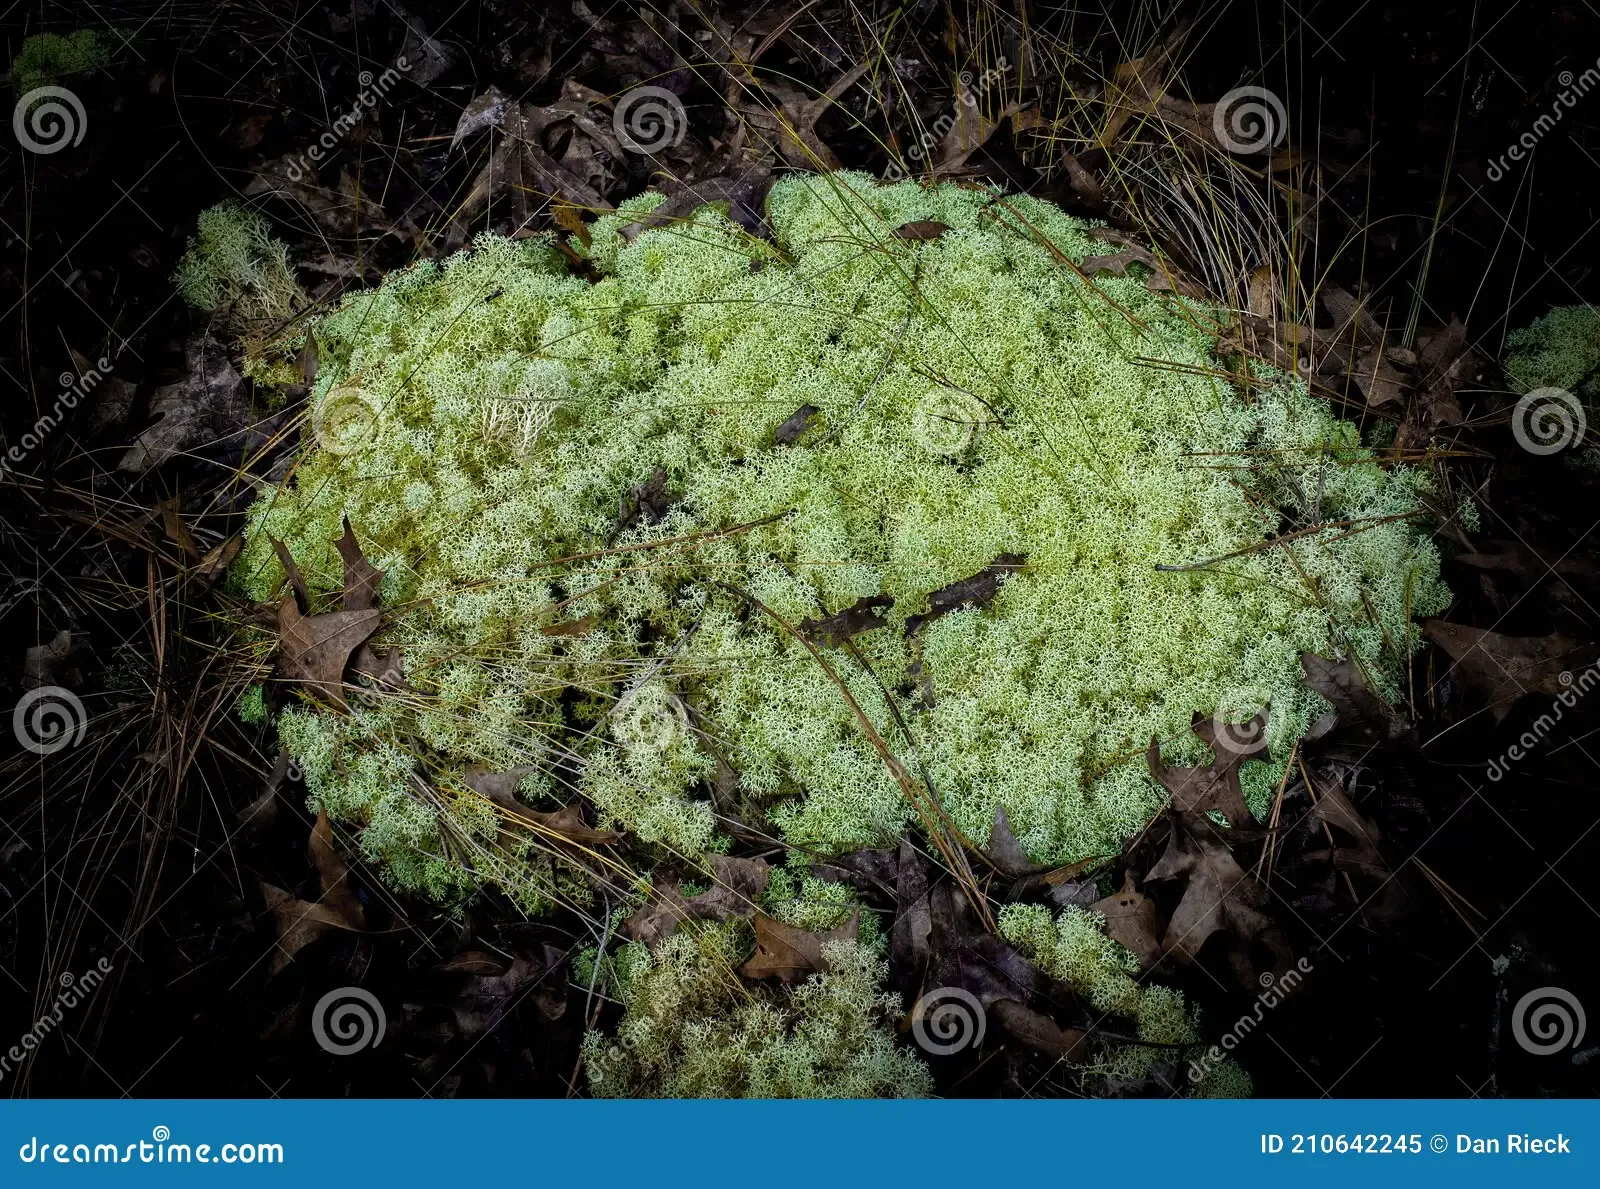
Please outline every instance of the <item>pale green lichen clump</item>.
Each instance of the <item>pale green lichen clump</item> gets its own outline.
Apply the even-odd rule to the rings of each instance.
[[[1379,683],[1391,681],[1418,637],[1408,619],[1443,607],[1437,555],[1413,519],[1425,473],[1380,465],[1298,381],[1262,374],[1247,397],[1220,376],[1212,309],[1146,290],[1136,277],[1085,279],[1063,263],[1105,250],[1084,223],[1041,201],[838,174],[785,179],[767,200],[777,246],[749,237],[714,209],[627,240],[620,230],[661,200],[645,195],[593,226],[595,283],[573,276],[549,239],[480,239],[471,252],[398,272],[321,321],[314,419],[361,409],[366,447],[311,451],[288,486],[259,500],[233,576],[250,598],[275,596],[284,578],[269,538],[284,540],[327,607],[342,573],[332,544],[346,515],[384,578],[385,644],[402,646],[413,695],[355,698],[349,715],[302,703],[280,714],[279,729],[319,805],[353,824],[400,886],[448,896],[491,881],[536,904],[529,866],[495,847],[495,817],[459,788],[466,764],[539,766],[520,791],[537,801],[565,771],[604,819],[651,843],[697,855],[721,838],[706,792],[715,745],[790,842],[827,852],[893,841],[915,815],[838,689],[800,641],[744,596],[793,625],[884,592],[894,597],[889,626],[855,637],[872,674],[839,648],[826,653],[866,715],[908,763],[914,751],[888,709],[887,689],[954,824],[981,842],[1002,806],[1027,852],[1049,863],[1114,852],[1163,800],[1142,756],[1155,735],[1173,763],[1207,759],[1187,729],[1192,713],[1268,701],[1277,764],[1322,703],[1300,683],[1299,651],[1356,656]],[[1027,557],[990,605],[952,612],[903,634],[930,594],[1008,553]],[[620,507],[660,469],[667,510],[617,529]],[[805,404],[820,410],[798,442],[775,445],[774,430]],[[929,243],[895,236],[895,227],[935,219],[951,228]],[[1243,777],[1258,805],[1270,792],[1270,765],[1249,763]],[[1272,548],[1248,547],[1319,517],[1328,526]],[[445,794],[418,798],[417,772]],[[1231,556],[1187,573],[1156,569]]]
[[[1592,405],[1600,395],[1600,311],[1591,306],[1558,307],[1526,327],[1507,335],[1504,368],[1515,391],[1520,394],[1540,388],[1557,387],[1571,391]]]
[[[199,213],[196,235],[192,237],[172,279],[187,304],[207,312],[222,312],[235,328],[262,327],[287,320],[304,298],[289,265],[286,245],[272,235],[270,226],[261,215],[233,203],[223,203]]]
[[[626,1013],[613,1038],[590,1032],[585,1040],[584,1063],[593,1093],[603,1097],[825,1098],[920,1097],[932,1092],[927,1067],[912,1053],[896,1045],[884,1022],[901,1014],[898,998],[878,990],[887,968],[865,945],[841,940],[824,944],[828,969],[788,991],[752,989],[735,974],[749,947],[749,929],[740,924],[688,928],[650,950],[641,944],[626,946],[613,960]]]
[[[1085,1077],[1138,1078],[1157,1060],[1175,1062],[1181,1050],[1153,1047],[1198,1044],[1202,1036],[1195,1013],[1187,1007],[1181,991],[1137,981],[1140,965],[1136,955],[1106,935],[1100,915],[1078,908],[1066,908],[1053,920],[1047,907],[1034,904],[1011,904],[1002,908],[998,922],[1001,935],[1043,971],[1073,986],[1096,1014],[1123,1017],[1131,1022],[1137,1039],[1148,1043],[1114,1048],[1104,1064],[1086,1068]],[[1199,1097],[1247,1097],[1250,1091],[1249,1076],[1231,1060],[1211,1065],[1199,1086],[1185,1087]]]

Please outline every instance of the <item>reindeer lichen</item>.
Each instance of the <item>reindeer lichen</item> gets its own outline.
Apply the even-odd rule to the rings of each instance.
[[[884,1021],[901,1014],[897,997],[878,990],[888,968],[867,946],[838,940],[823,946],[829,969],[788,990],[752,989],[735,974],[749,943],[747,926],[729,923],[684,930],[649,950],[640,943],[627,947],[614,963],[622,984],[618,991],[627,1011],[614,1037],[592,1032],[585,1038],[584,1062],[592,1091],[603,1097],[817,1098],[922,1097],[931,1091],[931,1079],[922,1061],[895,1042]]]
[[[531,800],[577,786],[605,822],[688,856],[722,844],[708,789],[722,762],[788,841],[823,853],[892,842],[916,816],[857,715],[934,785],[954,825],[981,842],[1002,806],[1025,850],[1041,862],[1114,852],[1164,799],[1142,756],[1153,735],[1175,763],[1206,759],[1187,726],[1193,712],[1267,703],[1276,765],[1324,704],[1300,682],[1301,650],[1356,656],[1379,683],[1393,683],[1418,637],[1409,619],[1443,608],[1437,554],[1415,520],[1427,473],[1383,464],[1297,380],[1260,371],[1243,391],[1215,356],[1221,312],[1121,276],[1087,279],[1068,264],[1105,250],[1088,225],[1039,200],[840,174],[785,179],[767,199],[775,243],[751,237],[711,206],[687,220],[639,231],[659,195],[633,200],[592,227],[593,281],[575,276],[549,238],[480,238],[470,252],[410,267],[347,299],[316,327],[322,362],[310,401],[319,439],[286,485],[257,501],[233,580],[251,599],[274,597],[285,578],[270,539],[286,541],[318,599],[339,589],[342,518],[384,575],[382,645],[402,647],[409,693],[352,695],[348,713],[305,700],[279,715],[279,729],[317,804],[362,829],[363,845],[401,887],[451,897],[491,883],[538,904],[536,867],[502,846],[494,814],[463,787],[467,765],[535,767],[519,791]],[[883,626],[814,657],[798,626],[879,594],[893,598]],[[932,595],[1011,553],[1026,560],[987,600],[926,618]],[[1250,762],[1242,776],[1257,806],[1271,793],[1272,764]],[[918,219],[948,225],[935,240],[898,237],[894,229]],[[806,405],[817,411],[795,441],[774,433]]]

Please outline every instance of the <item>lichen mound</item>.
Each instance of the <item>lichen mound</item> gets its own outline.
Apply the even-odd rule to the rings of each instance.
[[[599,1097],[742,1098],[847,1098],[924,1097],[932,1091],[932,1080],[922,1060],[896,1043],[885,1022],[901,1014],[898,998],[878,990],[887,968],[867,947],[852,941],[831,941],[824,949],[830,967],[787,992],[749,988],[734,973],[749,943],[747,927],[722,925],[685,931],[663,941],[653,952],[635,943],[615,958],[626,1015],[612,1038],[594,1031],[585,1038],[584,1062],[591,1089]]]
[[[881,627],[816,647],[908,770],[932,783],[956,827],[981,843],[1001,806],[1032,857],[1054,863],[1115,851],[1163,800],[1143,756],[1155,736],[1173,763],[1207,759],[1188,727],[1192,713],[1269,711],[1276,763],[1323,705],[1300,681],[1299,651],[1355,656],[1379,684],[1393,681],[1418,636],[1408,619],[1443,607],[1437,555],[1415,519],[1424,472],[1380,465],[1299,381],[1258,371],[1243,391],[1215,356],[1220,311],[1146,287],[1136,275],[1087,277],[1071,265],[1107,250],[1088,225],[1039,200],[840,174],[785,179],[766,203],[775,243],[752,237],[715,210],[639,231],[660,195],[641,196],[594,225],[585,279],[547,239],[480,239],[469,253],[407,269],[348,299],[316,328],[321,366],[311,400],[318,440],[286,486],[258,501],[233,576],[250,598],[282,597],[283,572],[269,539],[283,539],[328,607],[342,572],[333,544],[347,516],[383,579],[384,645],[402,647],[408,692],[351,696],[348,714],[300,700],[278,722],[316,803],[353,824],[399,885],[446,897],[491,882],[536,903],[533,868],[498,841],[496,814],[462,786],[467,765],[533,767],[518,791],[532,803],[577,786],[603,821],[686,855],[719,845],[708,789],[720,757],[738,777],[738,796],[793,843],[828,852],[894,840],[915,812],[800,629],[874,595],[892,598]],[[1009,555],[1020,567],[968,601],[930,598]],[[1271,765],[1252,761],[1243,777],[1257,805],[1269,792]]]

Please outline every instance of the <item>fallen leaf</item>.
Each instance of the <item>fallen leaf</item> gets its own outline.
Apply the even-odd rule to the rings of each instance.
[[[988,1010],[997,1023],[1014,1039],[1043,1054],[1073,1063],[1081,1063],[1088,1055],[1087,1035],[1082,1029],[1061,1027],[1048,1017],[1015,1000],[1001,999],[992,1004]]]
[[[786,419],[774,432],[774,442],[778,445],[791,445],[804,434],[820,411],[817,406],[808,403],[803,405]]]
[[[655,209],[621,228],[620,235],[631,241],[644,231],[684,221],[706,204],[728,203],[730,220],[751,234],[771,240],[772,234],[764,216],[765,196],[772,182],[771,167],[761,162],[737,172],[685,183]]]
[[[1173,956],[1185,963],[1194,963],[1208,940],[1220,930],[1232,934],[1247,952],[1249,943],[1259,939],[1279,955],[1283,950],[1282,942],[1270,934],[1277,928],[1272,919],[1261,911],[1268,895],[1262,885],[1243,870],[1204,817],[1175,812],[1167,849],[1158,863],[1146,874],[1145,883],[1181,879],[1185,881],[1183,894],[1168,923],[1161,942],[1162,954]]]
[[[457,56],[454,50],[430,34],[425,23],[396,0],[385,0],[389,8],[405,24],[406,34],[391,66],[418,86],[426,87],[454,66]]]
[[[733,917],[750,917],[758,910],[753,898],[765,889],[770,876],[770,866],[763,860],[710,855],[716,885],[706,892],[690,898],[683,897],[674,884],[658,887],[653,901],[630,916],[622,925],[623,932],[634,940],[654,944],[670,935],[681,921],[692,919],[727,920]]]
[[[55,685],[71,688],[83,686],[83,674],[80,666],[69,664],[70,659],[86,647],[87,635],[62,629],[47,643],[26,648],[23,657],[21,686],[26,690]]]
[[[1543,637],[1515,637],[1433,618],[1422,622],[1423,635],[1450,656],[1464,683],[1484,695],[1496,723],[1503,720],[1519,697],[1537,691],[1555,698],[1568,688],[1572,669],[1585,667],[1595,659],[1595,646],[1581,644],[1556,632]]]
[[[464,779],[467,786],[508,812],[509,824],[531,827],[532,832],[552,842],[585,845],[604,845],[618,842],[622,836],[617,832],[591,827],[584,821],[580,804],[575,801],[557,810],[548,812],[535,810],[518,800],[515,795],[515,789],[525,775],[535,770],[531,765],[517,767],[498,773],[490,773],[477,763],[467,768]]]
[[[985,851],[986,856],[997,871],[1015,879],[1050,871],[1049,865],[1036,863],[1029,858],[1014,835],[1004,808],[997,806],[990,838]]]
[[[242,549],[243,539],[242,534],[235,534],[210,549],[195,565],[193,573],[197,578],[215,579],[221,576]]]
[[[1135,889],[1132,871],[1126,871],[1121,889],[1091,904],[1089,909],[1104,916],[1108,936],[1135,954],[1144,969],[1149,969],[1161,950],[1158,938],[1156,905]]]
[[[797,928],[759,912],[755,913],[754,922],[757,950],[741,969],[741,974],[750,979],[776,978],[785,983],[798,982],[813,973],[824,971],[828,968],[821,948],[828,942],[838,940],[855,940],[859,930],[859,908],[845,923],[825,933],[817,933]]]
[[[1142,56],[1116,66],[1106,89],[1105,100],[1107,119],[1097,140],[1101,148],[1110,148],[1133,115],[1150,112],[1164,88],[1167,76],[1186,36],[1188,25],[1184,21]]]
[[[341,915],[326,905],[304,901],[273,885],[262,883],[261,888],[265,902],[273,914],[277,933],[277,943],[268,962],[267,977],[271,978],[286,967],[304,947],[335,930],[351,931],[351,927]]]
[[[898,850],[886,849],[863,849],[810,865],[812,876],[823,880],[845,884],[864,894],[885,894],[893,898],[896,892],[898,873]]]
[[[1370,689],[1356,664],[1350,659],[1334,661],[1309,653],[1302,653],[1300,659],[1305,675],[1305,684],[1331,702],[1337,714],[1340,735],[1354,735],[1357,741],[1369,745],[1399,741],[1411,731],[1403,717]]]
[[[471,1039],[494,1030],[516,1007],[521,1000],[531,995],[546,1019],[559,1019],[567,1007],[565,956],[558,948],[545,944],[536,955],[517,954],[505,972],[469,976],[452,1006],[461,1037]]]
[[[906,223],[896,228],[893,234],[898,238],[923,242],[935,240],[952,229],[949,225],[933,220],[921,220]]]
[[[1214,810],[1220,811],[1232,827],[1254,824],[1254,819],[1245,803],[1239,777],[1239,768],[1247,760],[1267,752],[1265,711],[1238,728],[1238,740],[1230,744],[1217,739],[1214,718],[1195,712],[1190,729],[1212,748],[1215,756],[1213,764],[1205,767],[1183,768],[1168,767],[1161,761],[1159,741],[1153,738],[1147,752],[1147,762],[1152,775],[1170,794],[1174,808],[1181,812],[1203,814]]]
[[[904,633],[908,638],[924,624],[965,606],[986,607],[995,597],[1004,583],[1026,564],[1026,555],[1008,552],[1000,555],[988,566],[977,574],[957,581],[928,595],[929,611],[907,618]]]
[[[308,858],[318,874],[323,894],[319,903],[335,914],[346,928],[359,931],[365,928],[363,907],[350,881],[348,867],[336,852],[331,826],[326,809],[319,812],[308,842]]]
[[[347,515],[343,520],[343,535],[334,543],[343,561],[344,571],[342,608],[346,611],[367,611],[378,605],[378,589],[384,574],[369,563],[356,539]]]
[[[207,332],[201,331],[192,336],[185,347],[186,374],[181,381],[157,388],[150,401],[150,414],[158,420],[140,433],[118,463],[119,470],[140,475],[189,449],[242,431],[249,422],[249,409],[243,395],[243,381],[229,360],[226,350]]]
[[[824,619],[802,619],[798,628],[806,638],[823,647],[840,648],[854,635],[886,626],[886,621],[880,613],[893,605],[894,598],[886,593],[858,599],[854,604]]]
[[[1392,405],[1398,406],[1404,398],[1407,377],[1392,364],[1382,347],[1365,347],[1356,357],[1352,371],[1353,378],[1366,400],[1369,408],[1379,409]]]
[[[314,615],[302,614],[293,596],[284,599],[279,608],[277,625],[280,645],[279,678],[285,682],[303,685],[315,695],[342,709],[346,707],[343,692],[343,676],[354,652],[379,629],[382,614],[376,609],[332,612]]]

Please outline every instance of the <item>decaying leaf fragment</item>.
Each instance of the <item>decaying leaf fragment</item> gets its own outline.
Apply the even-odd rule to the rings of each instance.
[[[829,941],[855,939],[859,930],[859,909],[843,924],[824,933],[817,933],[792,926],[759,912],[754,915],[757,950],[741,969],[741,974],[751,979],[774,978],[786,983],[801,981],[810,975],[828,969],[822,947]]]
[[[634,940],[654,944],[673,933],[681,921],[693,919],[724,921],[734,917],[751,917],[758,911],[753,899],[764,890],[770,877],[770,867],[764,860],[736,858],[712,854],[710,858],[716,885],[706,892],[686,899],[673,884],[657,886],[655,900],[629,917],[622,926],[623,933]]]

